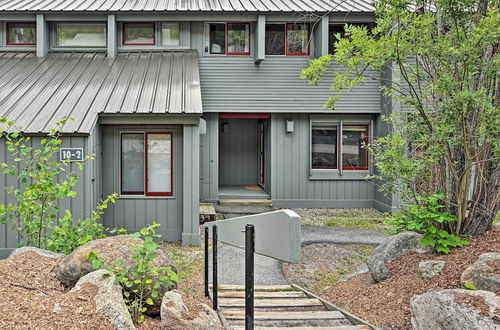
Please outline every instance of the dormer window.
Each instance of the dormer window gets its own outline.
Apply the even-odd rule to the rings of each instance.
[[[266,54],[267,55],[305,56],[309,56],[309,45],[310,41],[309,24],[305,23],[273,23],[271,24],[266,24],[265,40]]]
[[[205,53],[209,54],[226,55],[250,55],[250,23],[209,23],[205,25]]]
[[[107,46],[107,27],[106,23],[84,22],[86,23],[72,23],[66,22],[64,23],[55,23],[55,35],[54,46],[59,47],[80,47],[85,48],[90,47],[103,48]]]
[[[9,22],[6,25],[7,31],[6,35],[8,39],[6,41],[7,45],[30,46],[36,45],[36,23],[32,22],[13,23]]]
[[[154,22],[141,23],[133,22],[123,23],[123,37],[122,41],[123,45],[140,45],[142,46],[147,45],[154,46],[156,43],[155,26]]]

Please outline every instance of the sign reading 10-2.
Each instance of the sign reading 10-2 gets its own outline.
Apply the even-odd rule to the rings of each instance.
[[[80,162],[84,160],[84,153],[83,148],[61,148],[60,151],[60,161]]]

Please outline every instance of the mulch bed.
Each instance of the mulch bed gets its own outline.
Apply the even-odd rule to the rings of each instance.
[[[0,310],[0,329],[20,328],[41,329],[108,329],[112,328],[108,320],[101,314],[96,312],[93,298],[98,288],[90,284],[83,286],[82,290],[72,293],[62,285],[52,271],[58,260],[40,256],[34,252],[27,252],[8,260],[0,260],[0,295],[1,299]]]
[[[391,277],[383,282],[374,284],[369,273],[362,274],[343,282],[339,282],[329,288],[318,293],[324,298],[373,324],[385,329],[411,329],[410,297],[436,289],[450,289],[461,288],[460,277],[463,271],[477,260],[481,254],[491,252],[500,252],[500,226],[495,226],[492,230],[481,236],[469,238],[470,245],[462,248],[453,250],[449,255],[437,255],[433,253],[420,254],[416,253],[407,254],[387,263]],[[427,260],[443,260],[447,262],[442,272],[430,280],[422,279],[418,274],[418,263]]]

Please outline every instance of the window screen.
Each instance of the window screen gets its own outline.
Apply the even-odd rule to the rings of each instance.
[[[285,24],[267,24],[265,34],[265,55],[285,55],[286,44],[285,39]]]
[[[179,46],[180,44],[180,31],[179,24],[177,23],[162,23],[161,28],[161,34],[162,46],[167,46],[165,47],[174,46]]]
[[[310,52],[308,50],[309,48],[309,24],[287,24],[287,54],[292,55],[306,55]]]
[[[226,54],[226,26],[223,22],[219,24],[209,24],[209,32],[210,44],[209,49],[210,54]]]
[[[63,47],[106,47],[107,41],[106,23],[57,23],[55,30],[55,45]]]
[[[132,23],[123,23],[123,45],[155,45],[156,38],[155,35],[155,23]]]
[[[144,157],[145,153],[144,144],[144,133],[121,133],[121,194],[144,194]]]
[[[313,123],[311,135],[312,139],[311,154],[312,169],[333,169],[337,168],[337,142],[338,130],[336,125],[332,125],[319,123]]]
[[[229,23],[227,27],[227,32],[228,52],[227,50],[228,55],[250,55],[250,28],[249,24],[239,23]]]
[[[342,129],[342,168],[348,170],[350,169],[355,170],[364,170],[368,169],[368,151],[364,147],[368,142],[368,126],[361,125],[357,126],[351,125],[344,125]]]

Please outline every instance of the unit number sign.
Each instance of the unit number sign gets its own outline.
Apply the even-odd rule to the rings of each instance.
[[[60,159],[61,161],[80,162],[84,160],[84,153],[83,148],[61,148],[60,151]]]

